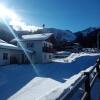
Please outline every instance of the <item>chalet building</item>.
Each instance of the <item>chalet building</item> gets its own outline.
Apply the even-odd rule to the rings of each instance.
[[[0,39],[0,65],[14,64],[28,63],[28,59],[27,58],[21,49],[14,45],[8,43]],[[31,52],[29,51],[27,50],[27,52]]]
[[[51,33],[45,33],[41,34],[37,34],[25,35],[21,35],[23,36],[18,39],[20,41],[18,42],[16,41],[18,40],[14,39],[10,42],[17,44],[18,48],[20,48],[24,47],[23,48],[26,50],[32,51],[31,52],[30,56],[28,52],[29,57],[33,63],[47,63],[52,61],[53,55],[53,47],[52,43],[45,41],[48,40],[48,38],[53,34]],[[20,42],[22,46],[22,47],[18,44],[20,43],[19,42]]]

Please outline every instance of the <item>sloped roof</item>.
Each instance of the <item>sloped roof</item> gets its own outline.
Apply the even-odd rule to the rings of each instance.
[[[1,39],[0,40],[0,47],[4,48],[13,49],[18,49],[18,47],[14,45],[8,43]]]
[[[22,49],[17,46],[16,46],[12,44],[10,44],[6,42],[5,41],[0,39],[0,47],[2,48],[11,49],[24,51]],[[32,53],[32,51],[25,48],[24,49],[24,50],[30,53]]]
[[[21,37],[25,40],[46,40],[54,33],[45,33],[41,34],[36,34],[28,35],[24,35]]]
[[[22,38],[19,38],[20,42],[22,40],[46,40],[54,33],[44,33],[40,34],[34,34],[26,35],[22,35]],[[18,40],[14,39],[12,40],[10,41],[12,42],[16,42]]]
[[[0,38],[0,43],[4,43],[5,41],[1,39]]]

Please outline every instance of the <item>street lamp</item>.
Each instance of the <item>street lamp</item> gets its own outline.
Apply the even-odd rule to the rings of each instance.
[[[46,33],[45,28],[45,24],[42,25],[43,29],[43,33]]]

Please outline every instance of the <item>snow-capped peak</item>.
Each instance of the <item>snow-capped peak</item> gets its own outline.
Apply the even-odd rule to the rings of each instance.
[[[96,30],[98,28],[90,27],[82,31],[80,32],[82,32],[84,36],[88,36],[86,35]]]
[[[64,30],[53,28],[44,28],[46,29],[41,31],[45,31],[47,33],[54,33],[54,35],[55,39],[61,41],[65,40],[70,41],[74,41],[76,38],[75,34],[68,30]]]

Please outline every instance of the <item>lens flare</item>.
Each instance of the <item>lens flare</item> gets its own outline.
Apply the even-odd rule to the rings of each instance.
[[[14,12],[8,9],[4,6],[0,4],[0,17],[12,19],[10,20],[16,20],[17,19],[18,21],[19,18]]]
[[[36,67],[32,61],[29,55],[23,45],[19,40],[19,39],[16,34],[13,30],[9,25],[6,19],[6,17],[12,16],[13,21],[14,20],[17,18],[16,14],[15,14],[11,11],[7,9],[5,9],[7,8],[2,5],[0,5],[0,16],[5,24],[8,28],[14,37],[17,41],[23,51],[30,62],[30,63],[32,66],[36,74],[36,75],[40,76],[40,75]]]
[[[15,13],[11,10],[7,8],[3,5],[0,4],[0,18],[4,18],[9,20],[6,21],[8,21],[10,25],[12,25],[15,30],[20,30],[21,29],[25,31],[35,31],[39,29],[42,29],[42,27],[40,27],[32,25],[28,25],[22,21],[20,17],[17,15],[15,14],[17,13]]]

